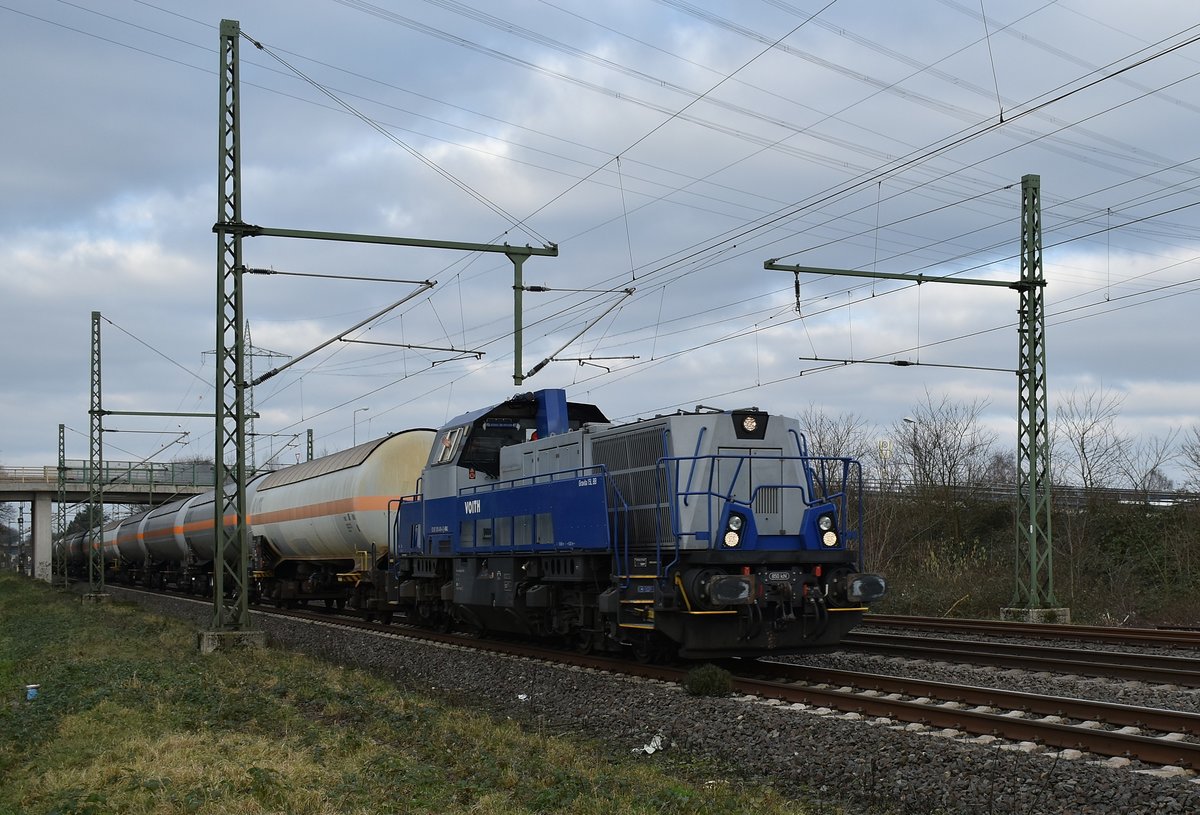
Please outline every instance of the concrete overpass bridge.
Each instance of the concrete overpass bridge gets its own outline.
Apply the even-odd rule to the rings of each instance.
[[[63,468],[64,495],[59,496],[59,467],[0,467],[0,502],[28,502],[32,504],[31,535],[33,546],[33,577],[51,580],[52,518],[55,512],[52,506],[61,500],[66,504],[84,504],[91,499],[91,475],[89,461],[67,460]],[[104,504],[160,505],[176,499],[213,490],[214,466],[206,463],[164,463],[105,461],[102,468]]]

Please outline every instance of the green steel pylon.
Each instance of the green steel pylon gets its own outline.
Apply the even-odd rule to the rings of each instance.
[[[214,229],[218,243],[217,272],[218,282],[216,323],[215,450],[214,454],[216,499],[214,503],[213,626],[214,631],[237,631],[250,629],[248,568],[249,554],[247,530],[243,331],[244,319],[242,273],[242,232],[234,227],[242,224],[241,203],[239,121],[239,55],[240,24],[234,20],[222,20],[220,34],[220,105],[219,118],[218,215]]]
[[[1016,548],[1016,587],[1012,603],[1015,608],[1033,609],[1057,606],[1054,590],[1051,524],[1050,443],[1049,436],[1044,306],[1044,288],[1040,194],[1040,175],[1027,175],[1022,178],[1021,257],[1019,342],[1020,350],[1018,421]]]
[[[1016,588],[1012,605],[1017,608],[1046,608],[1057,604],[1053,590],[1050,508],[1050,452],[1048,422],[1044,305],[1040,200],[1040,175],[1025,175],[1022,180],[1021,277],[1015,282],[955,277],[916,275],[780,264],[773,260],[764,261],[764,269],[777,271],[906,281],[920,284],[933,282],[981,286],[1000,286],[1017,290],[1020,295],[1019,353],[1018,456],[1018,480]]]
[[[93,310],[91,317],[90,390],[89,425],[89,480],[88,529],[84,537],[88,553],[89,592],[94,595],[103,594],[105,587],[103,541],[103,486],[103,421],[101,377],[101,313]]]

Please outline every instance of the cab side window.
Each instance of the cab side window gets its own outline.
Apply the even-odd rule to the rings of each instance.
[[[436,444],[436,456],[432,464],[443,464],[453,461],[458,452],[463,437],[466,431],[466,427],[456,427],[445,431]]]

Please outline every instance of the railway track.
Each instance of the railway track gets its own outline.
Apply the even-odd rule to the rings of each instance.
[[[980,633],[989,636],[1068,640],[1122,645],[1166,647],[1171,648],[1200,648],[1200,630],[1187,629],[1110,627],[1066,624],[1032,623],[971,619],[958,619],[878,614],[873,613],[866,616],[864,625],[911,631],[930,631],[956,633]]]
[[[780,703],[805,706],[813,712],[876,719],[876,724],[938,729],[943,736],[1032,743],[1061,750],[1076,750],[1102,757],[1121,757],[1154,765],[1200,770],[1200,714],[929,681],[903,677],[816,668],[765,660],[731,660],[722,664],[733,674],[733,688],[738,693]],[[610,657],[585,654],[500,639],[486,639],[395,624],[385,625],[334,613],[257,607],[254,613],[371,633],[394,638],[404,638],[682,684],[692,666],[648,665]]]
[[[1157,684],[1168,684],[1186,687],[1200,687],[1200,659],[1181,656],[1164,656],[1152,654],[1046,646],[975,640],[939,639],[928,637],[855,631],[844,638],[840,649],[876,654],[986,665],[1027,670],[1115,678]]]
[[[1200,768],[1200,714],[1020,692],[867,673],[816,668],[761,661],[756,665],[736,668],[739,689],[765,697],[955,731],[1092,753],[1100,756],[1123,757],[1148,763],[1193,769]]]
[[[1120,757],[1156,765],[1200,770],[1200,714],[1063,697],[1050,697],[1020,692],[865,673],[819,669],[766,660],[735,660],[724,663],[733,675],[733,688],[742,694],[792,704],[943,730],[943,735],[983,736],[1089,753],[1103,757]],[[444,643],[682,684],[690,667],[645,665],[614,658],[579,654],[516,642],[487,640],[404,628],[400,633],[392,627],[354,621],[353,628],[367,627]]]

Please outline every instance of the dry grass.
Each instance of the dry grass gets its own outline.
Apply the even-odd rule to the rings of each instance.
[[[526,731],[521,724],[405,692],[374,676],[271,650],[248,658],[219,654],[203,657],[194,651],[194,633],[180,622],[153,617],[129,606],[81,606],[74,597],[4,573],[0,578],[0,732],[0,815],[213,814],[376,815],[383,813],[575,813],[603,815],[634,813],[801,813],[806,810],[765,788],[728,779],[706,784],[712,768],[691,767],[681,779],[669,760],[617,757],[594,745]],[[24,702],[16,691],[30,682],[42,684],[40,697]]]

